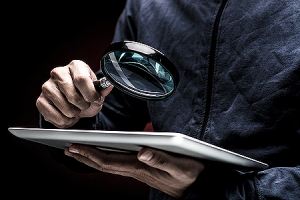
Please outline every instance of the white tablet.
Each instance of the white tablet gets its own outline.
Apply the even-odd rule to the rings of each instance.
[[[63,149],[73,143],[91,145],[104,149],[118,151],[138,151],[143,147],[150,147],[174,153],[207,160],[221,162],[238,166],[249,168],[265,169],[269,166],[267,164],[239,154],[216,146],[179,133],[169,132],[139,132],[117,131],[85,130],[63,129],[52,129],[30,128],[20,128],[12,127],[8,129],[14,136],[54,147]]]

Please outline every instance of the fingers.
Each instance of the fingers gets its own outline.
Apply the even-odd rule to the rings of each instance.
[[[138,155],[138,160],[135,155],[116,153],[107,153],[91,147],[82,145],[71,145],[65,154],[74,158],[79,161],[104,172],[131,177],[143,182],[152,187],[162,191],[176,198],[181,197],[185,189],[187,188],[195,181],[199,174],[203,169],[203,165],[189,158],[171,156],[166,153],[157,150],[147,149],[145,148],[140,151]]]
[[[51,75],[50,79],[43,84],[41,94],[37,101],[37,106],[40,112],[44,117],[44,118],[58,127],[68,127],[78,121],[82,117],[91,117],[96,115],[101,109],[104,101],[104,97],[108,95],[112,89],[112,86],[107,88],[99,93],[96,90],[93,81],[96,80],[96,76],[86,63],[78,60],[74,60],[64,67],[57,67],[52,70],[50,74]]]
[[[138,175],[140,170],[147,166],[137,160],[136,156],[134,155],[118,153],[108,153],[92,147],[81,145],[75,145],[73,144],[67,149],[68,153],[65,152],[66,155],[70,156],[83,163],[93,167],[103,172],[114,174],[131,177],[137,179],[141,176]],[[147,170],[143,170],[144,172],[148,172]],[[93,165],[96,164],[97,166]]]
[[[171,158],[166,153],[162,152],[156,150],[143,148],[143,149],[140,150],[138,154],[138,159],[142,162],[150,166],[167,172],[173,175],[177,171],[179,171],[175,165],[170,161]]]
[[[106,96],[110,93],[113,87],[111,83],[104,77],[100,78],[99,80],[93,81],[93,83],[95,86],[97,91],[100,92],[101,96],[105,97]],[[106,89],[103,89],[104,88]]]
[[[100,93],[102,97],[105,97],[112,91],[113,87],[112,85],[107,88],[101,91]]]
[[[89,159],[83,156],[82,156],[79,154],[70,153],[67,147],[64,151],[64,154],[70,157],[72,157],[78,161],[83,163],[95,169],[98,169],[99,171],[99,167],[96,163]]]
[[[57,127],[60,128],[64,128],[69,127],[75,124],[79,119],[80,118],[69,118],[64,115],[58,110],[57,111],[56,107],[51,104],[43,94],[42,93],[38,99],[37,98],[36,105],[40,113],[43,115],[45,120],[53,124]]]
[[[51,79],[42,85],[42,94],[51,102],[55,105],[58,110],[62,112],[65,116],[69,118],[73,118],[79,115],[80,111],[80,109],[73,105],[74,104],[69,103],[65,97],[57,87],[55,83],[54,83],[52,79]]]
[[[73,153],[79,154],[91,160],[96,163],[104,169],[104,170],[109,171],[132,171],[136,164],[140,163],[137,159],[135,155],[109,152],[102,151],[98,149],[91,147],[83,145],[74,145],[74,144],[69,147],[69,151]]]
[[[58,88],[61,92],[66,97],[67,101],[77,107],[81,110],[83,110],[87,109],[90,105],[90,103],[86,101],[82,95],[78,91],[75,86],[71,75],[68,67],[55,67],[51,72],[51,79],[54,81]]]
[[[68,67],[70,71],[74,84],[79,91],[82,95],[86,102],[91,102],[95,101],[100,98],[99,94],[96,90],[93,83],[93,80],[97,80],[95,75],[89,67],[88,65],[83,62],[78,60],[75,60],[70,63],[69,63]]]
[[[80,92],[84,98],[87,102],[94,102],[100,99],[101,96],[106,97],[111,91],[113,87],[112,85],[105,89],[99,92],[96,89],[94,85],[93,81],[97,80],[97,77],[87,64],[81,61],[77,60],[73,60],[68,66],[75,86]]]
[[[78,116],[83,117],[91,117],[98,113],[102,108],[102,106],[104,102],[104,97],[100,96],[101,97],[97,100],[91,103],[89,108],[85,110],[81,111],[80,115]]]
[[[138,159],[142,162],[150,166],[167,172],[171,175],[175,177],[177,177],[188,176],[183,178],[192,178],[197,177],[201,170],[198,170],[204,168],[204,167],[201,163],[189,158],[179,158],[161,151],[147,148],[144,148],[139,151],[138,155]],[[191,169],[190,170],[190,166],[195,166],[195,170]]]

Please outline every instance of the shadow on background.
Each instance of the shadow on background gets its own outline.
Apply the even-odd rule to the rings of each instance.
[[[84,171],[68,168],[62,163],[55,161],[49,152],[51,151],[48,147],[15,138],[7,132],[7,128],[11,126],[28,127],[38,127],[38,112],[35,106],[35,102],[41,91],[41,86],[49,77],[49,72],[53,67],[65,65],[74,59],[81,59],[91,66],[96,71],[99,67],[99,60],[104,50],[111,42],[116,22],[121,12],[125,2],[124,0],[97,1],[94,5],[73,4],[69,7],[54,3],[44,3],[11,5],[12,11],[6,22],[8,36],[4,38],[8,44],[6,52],[10,55],[6,58],[8,62],[5,67],[5,72],[10,80],[9,84],[3,85],[7,88],[6,98],[9,111],[4,116],[8,122],[2,137],[3,158],[2,163],[4,177],[2,181],[5,185],[4,189],[12,198],[18,196],[25,198],[43,198],[48,197],[61,198],[65,195],[68,199],[84,195],[86,198],[93,197],[104,199],[122,198],[127,199],[147,199],[148,191],[147,186],[132,179],[98,172],[92,170]]]

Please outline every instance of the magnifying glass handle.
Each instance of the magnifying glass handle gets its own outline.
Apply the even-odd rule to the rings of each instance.
[[[98,80],[94,81],[93,82],[93,83],[97,91],[101,91],[107,88],[112,85],[106,78],[107,77],[103,77]]]

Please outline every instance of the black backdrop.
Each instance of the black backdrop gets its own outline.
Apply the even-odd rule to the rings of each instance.
[[[5,186],[2,194],[7,193],[10,197],[35,198],[55,197],[60,198],[60,194],[67,198],[78,197],[83,195],[87,198],[94,196],[98,199],[110,199],[114,198],[129,199],[146,199],[148,194],[148,187],[132,179],[91,171],[83,171],[71,169],[53,159],[47,147],[16,138],[8,133],[7,128],[11,126],[38,127],[38,112],[35,106],[35,102],[40,93],[42,83],[48,79],[50,70],[54,67],[65,65],[73,59],[82,59],[95,70],[99,68],[99,60],[104,50],[108,45],[112,38],[116,22],[121,12],[125,2],[124,0],[105,0],[94,4],[80,3],[62,6],[61,3],[16,3],[3,8],[8,10],[6,15],[2,17],[4,21],[2,28],[5,36],[2,36],[4,50],[2,66],[2,99],[6,100],[2,105],[2,115],[7,123],[1,135],[1,160],[2,176],[1,181]]]

